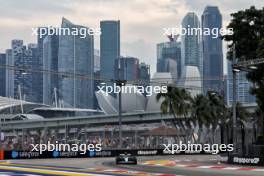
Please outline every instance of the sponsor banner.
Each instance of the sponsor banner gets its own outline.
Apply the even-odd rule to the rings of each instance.
[[[233,164],[245,165],[262,166],[264,165],[264,157],[256,156],[245,156],[247,155],[241,156],[235,155],[231,155],[229,156],[228,157],[228,163]]]
[[[137,150],[135,149],[127,150],[129,149],[126,150],[110,150],[92,151],[88,151],[84,154],[80,152],[70,151],[44,151],[41,153],[37,151],[20,151],[16,150],[10,151],[4,151],[0,152],[0,159],[34,159],[55,158],[82,158],[101,157],[114,157],[119,155],[120,154],[126,154],[124,153],[130,154],[134,156],[141,156],[162,155],[173,155],[163,149],[141,149]],[[185,154],[209,154],[203,151],[199,152],[195,152],[183,151],[184,152],[180,152],[174,153],[174,155]]]
[[[106,150],[100,151],[88,151],[84,154],[80,153],[81,152],[65,151],[48,151],[42,152],[40,155],[40,152],[24,151],[18,151],[14,150],[12,151],[5,151],[2,158],[5,159],[36,159],[55,158],[80,158],[99,157],[106,157],[115,156],[112,154],[114,154],[111,150],[107,151]]]

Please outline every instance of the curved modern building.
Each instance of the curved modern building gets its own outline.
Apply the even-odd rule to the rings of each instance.
[[[95,94],[97,99],[98,105],[99,105],[101,110],[106,114],[117,114],[118,112],[118,103],[117,99],[103,91],[97,91]]]
[[[147,99],[142,94],[138,93],[122,93],[122,97],[121,95],[122,101],[122,111],[123,113],[130,112],[144,111],[146,106],[146,103]],[[102,110],[105,114],[117,114],[118,112],[118,95],[115,97],[102,91],[97,91],[96,93],[96,97],[99,105]]]
[[[136,92],[138,93],[122,93],[122,112],[126,113],[127,112],[136,112],[140,111],[151,112],[159,112],[162,99],[158,102],[157,102],[156,98],[157,94],[152,89],[152,93],[148,96],[144,96],[143,94]],[[105,114],[117,114],[118,112],[118,95],[115,97],[103,91],[97,92],[96,93],[96,97],[99,105],[102,110]],[[159,86],[166,85],[172,83],[173,83],[171,73],[166,72],[168,73],[162,72],[164,73],[155,73],[151,81],[150,87],[151,86]]]
[[[151,85],[154,86],[161,86],[162,84],[166,85],[172,83],[173,83],[173,79],[171,73],[167,72],[160,73],[158,71],[156,74],[155,72],[151,80]],[[156,99],[157,94],[153,92],[151,96],[147,98],[147,103],[146,110],[147,112],[160,111],[160,107],[163,100],[162,97],[159,102]]]

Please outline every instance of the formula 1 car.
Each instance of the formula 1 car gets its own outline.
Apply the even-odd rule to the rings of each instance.
[[[131,156],[131,154],[118,154],[120,155],[116,157],[116,162],[117,166],[119,164],[132,164],[136,165],[137,163],[137,158],[135,156]]]

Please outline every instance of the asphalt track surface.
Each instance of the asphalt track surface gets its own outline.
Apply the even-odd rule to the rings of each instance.
[[[115,165],[115,158],[102,158],[56,159],[18,160],[6,161],[0,162],[0,175],[3,176],[16,175],[21,176],[28,175],[33,176],[38,175],[72,175],[70,176],[79,175],[102,175],[100,176],[109,175],[152,175],[169,176],[173,175],[180,176],[205,176],[209,175],[216,176],[234,176],[238,175],[243,176],[264,176],[264,167],[256,167],[232,165],[228,165],[223,163],[219,163],[219,156],[215,155],[178,155],[176,156],[158,156],[138,157],[138,165]]]

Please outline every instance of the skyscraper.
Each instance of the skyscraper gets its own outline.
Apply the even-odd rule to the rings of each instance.
[[[46,36],[48,36],[48,34],[46,34],[41,37],[40,36],[40,35],[37,36],[37,47],[38,45],[37,50],[38,56],[37,56],[39,59],[39,68],[43,69],[43,61],[44,63],[43,56],[43,42]],[[41,96],[39,98],[41,101],[42,103],[44,98],[48,98],[47,97],[43,97],[43,89],[44,91],[43,85],[44,87],[43,82],[43,78],[44,74],[40,72],[41,73],[35,73],[38,75],[34,76],[38,78],[39,90],[39,92]],[[40,27],[38,30],[38,34],[41,34],[40,33]],[[47,30],[49,29],[47,28],[46,28]],[[41,28],[43,28],[42,26]]]
[[[94,82],[93,78],[94,74],[94,40],[93,36],[89,35],[82,39],[81,36],[73,35],[60,35],[59,40],[58,67],[60,72],[68,72],[76,76],[71,77],[61,77],[59,82],[60,86],[58,91],[65,107],[86,108],[93,108],[94,96]],[[68,28],[71,30],[74,28],[80,29],[81,28],[86,28],[86,27],[75,25],[69,21],[63,17],[61,28]],[[81,79],[75,75],[84,75],[90,79]]]
[[[43,61],[43,69],[45,70],[49,70],[55,72],[59,71],[58,70],[58,52],[59,42],[58,37],[57,35],[54,35],[50,36],[46,36],[42,43],[43,43],[43,51],[42,49],[43,57],[42,55]],[[58,80],[58,75],[54,74],[43,73],[43,103],[49,105],[53,105],[57,103],[58,103],[58,93],[57,91],[59,87]],[[55,92],[57,97],[55,99]]]
[[[6,97],[9,97],[14,98],[14,70],[10,69],[6,69],[6,85],[5,83],[6,88],[5,89]],[[7,49],[6,52],[6,65],[10,66],[14,66],[14,61],[12,55],[12,49]]]
[[[141,64],[140,62],[139,69],[139,80],[144,81],[143,85],[148,85],[150,80],[150,66],[143,62]]]
[[[186,34],[185,35],[181,35],[181,55],[182,59],[181,68],[184,69],[186,65],[187,66],[197,66],[201,73],[201,64],[200,45],[200,34],[195,32],[191,33],[186,32]],[[192,28],[195,29],[199,29],[200,27],[200,23],[198,18],[196,14],[192,12],[190,12],[183,18],[182,23],[182,28],[187,30]]]
[[[100,59],[101,61],[100,56],[100,51],[96,49],[94,51],[94,79],[95,77],[94,84],[94,92],[97,92],[99,90],[98,86],[100,86],[101,81],[100,81],[99,77],[100,79]],[[94,109],[100,109],[100,108],[98,104],[97,98],[94,98]]]
[[[176,78],[180,77],[182,73],[181,62],[181,43],[176,41],[171,41],[169,42],[161,43],[157,44],[157,72],[172,72],[176,71],[176,76],[175,74],[175,73],[171,73],[175,79],[175,76]],[[172,64],[176,67],[173,69],[170,68],[172,67],[168,67],[168,63],[174,63],[174,62],[171,61],[175,61],[175,63],[176,64]]]
[[[242,72],[237,73],[237,91],[236,89],[237,95],[237,101],[242,104],[255,103],[256,101],[256,97],[250,94],[250,90],[253,85],[253,84],[248,81],[246,77],[247,72],[240,71]],[[232,62],[228,61],[228,65],[227,88],[227,103],[228,105],[232,105],[233,99],[233,75],[232,66]]]
[[[34,72],[32,72],[32,91],[33,95],[32,96],[32,100],[33,102],[42,103],[43,99],[43,74],[39,71],[43,69],[42,64],[42,59],[39,55],[38,45],[36,44],[30,43],[29,45],[28,43],[28,48],[26,52],[28,52],[30,53],[26,54],[30,61],[30,59],[32,59],[31,62],[32,63],[31,68],[36,71]]]
[[[100,51],[96,49],[94,51],[94,72],[96,72],[100,71]]]
[[[100,44],[100,54],[101,60],[100,64],[101,66],[101,70],[100,77],[103,79],[108,79],[106,80],[113,79],[117,79],[115,76],[115,62],[120,56],[120,21],[101,21],[100,24],[101,29]]]
[[[6,68],[5,70],[4,66],[6,63],[6,55],[1,53],[0,54],[0,66],[1,64],[0,69],[0,96],[6,96],[5,90],[6,80]]]
[[[121,57],[118,59],[116,59],[115,66],[116,74],[116,78],[118,78],[129,81],[134,81],[139,79],[139,59],[132,57]],[[119,72],[118,65],[120,64],[120,77],[118,76]],[[119,60],[120,62],[119,64],[118,62]]]
[[[28,101],[37,102],[42,102],[41,97],[42,97],[40,89],[41,84],[39,83],[39,79],[38,72],[40,68],[40,63],[38,55],[37,44],[28,44],[28,47],[24,45],[22,40],[12,40],[12,49],[7,51],[7,61],[8,65],[13,66],[20,68],[13,71],[9,71],[6,76],[7,82],[6,88],[7,92],[7,96],[17,98],[21,98]]]
[[[214,91],[221,92],[224,90],[223,81],[223,60],[222,41],[219,36],[215,39],[213,35],[203,35],[202,37],[203,63],[203,85],[204,93],[205,93],[210,90],[210,91]],[[202,17],[202,28],[208,28],[212,30],[213,28],[217,28],[219,31],[222,26],[222,17],[217,6],[207,6],[204,11]]]

